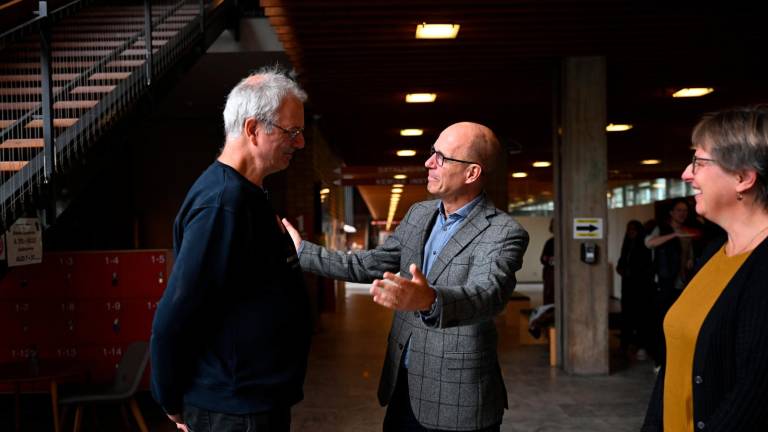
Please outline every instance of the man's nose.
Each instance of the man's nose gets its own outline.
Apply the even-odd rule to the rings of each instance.
[[[434,153],[429,156],[429,158],[424,162],[424,166],[428,168],[432,168],[436,166],[436,153]]]

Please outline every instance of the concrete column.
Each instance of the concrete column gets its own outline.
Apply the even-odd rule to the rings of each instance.
[[[559,139],[555,138],[556,248],[556,281],[557,331],[560,344],[559,363],[566,372],[578,375],[608,374],[609,370],[608,294],[608,271],[605,235],[603,239],[574,239],[574,218],[602,218],[604,232],[607,227],[607,160],[605,127],[606,123],[606,62],[604,57],[572,57],[564,59],[561,72]],[[597,263],[591,264],[582,263],[580,256],[581,245],[587,241],[595,242],[598,247]]]

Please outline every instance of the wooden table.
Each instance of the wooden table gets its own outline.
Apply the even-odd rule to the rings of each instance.
[[[36,367],[27,362],[4,363],[0,365],[0,384],[9,384],[13,386],[14,390],[15,416],[15,428],[17,432],[21,430],[21,393],[25,384],[31,385],[45,383],[51,396],[51,403],[53,416],[54,432],[60,432],[60,425],[58,401],[58,386],[60,382],[74,380],[83,375],[83,371],[70,362],[64,362],[41,359]]]

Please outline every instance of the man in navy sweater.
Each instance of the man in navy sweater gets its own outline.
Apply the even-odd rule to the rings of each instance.
[[[168,286],[158,306],[152,329],[151,350],[153,395],[176,426],[185,431],[289,431],[291,406],[301,400],[311,333],[309,302],[293,243],[278,219],[262,187],[265,176],[288,167],[294,151],[304,147],[303,129],[305,92],[293,81],[278,71],[264,70],[244,79],[229,94],[224,112],[226,141],[219,157],[196,181],[186,196],[174,223],[174,244],[175,262]]]

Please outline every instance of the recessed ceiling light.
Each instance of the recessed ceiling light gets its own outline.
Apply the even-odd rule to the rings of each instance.
[[[633,128],[633,124],[615,124],[611,123],[606,126],[606,131],[609,132],[618,132],[627,131]]]
[[[398,193],[399,194],[403,192],[403,188],[392,188],[391,192],[394,194],[394,193]]]
[[[418,25],[417,24],[416,35],[416,39],[456,39],[460,26],[459,24],[431,24],[423,23]]]
[[[330,191],[330,189],[328,188],[324,188],[320,190],[320,194],[322,195],[324,194],[328,194]]]
[[[534,167],[541,168],[545,167],[549,167],[551,166],[551,162],[547,161],[536,161],[531,165]]]
[[[646,159],[648,160],[643,160],[642,159],[641,164],[646,165],[656,165],[661,163],[661,160],[655,159]]]
[[[412,94],[407,94],[405,99],[407,103],[430,103],[436,100],[436,93],[410,93]]]
[[[416,151],[415,150],[407,149],[402,149],[404,150],[400,150],[396,151],[397,156],[404,157],[411,157],[416,155]]]
[[[423,135],[423,129],[418,129],[412,128],[414,129],[403,129],[400,131],[400,135],[403,136],[419,136]]]
[[[698,97],[706,95],[713,92],[715,88],[682,88],[671,95],[675,98],[692,97]]]
[[[398,180],[402,180],[407,178],[407,175],[403,174],[397,174],[393,176],[393,178]]]
[[[402,184],[393,184],[392,187],[395,188],[402,188],[405,186]]]
[[[528,176],[529,175],[525,172],[513,172],[512,175],[513,178],[524,178]]]

